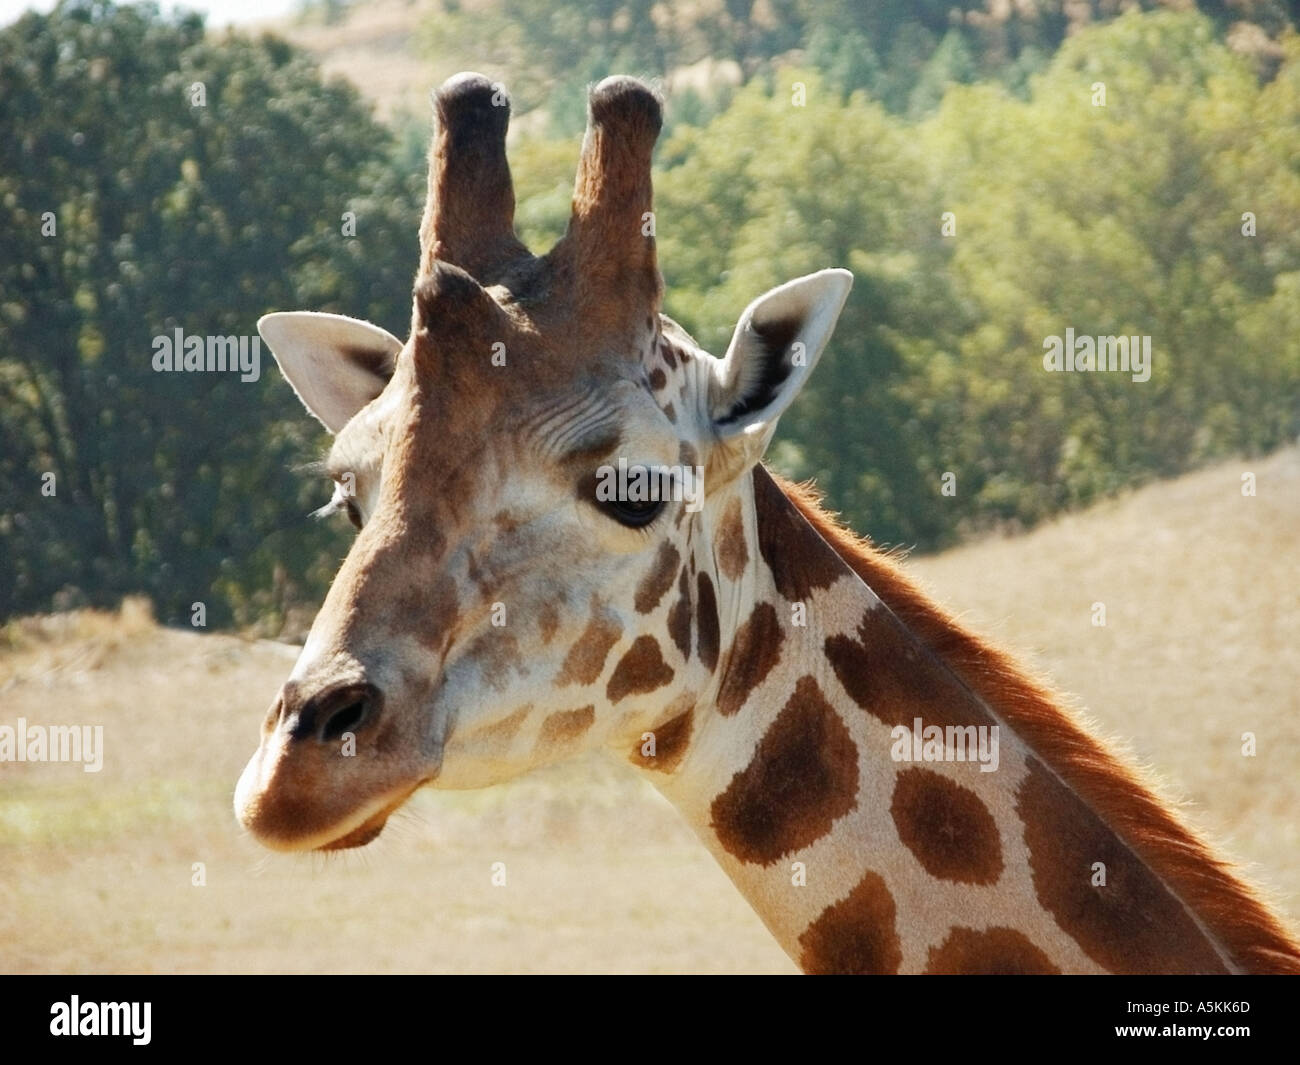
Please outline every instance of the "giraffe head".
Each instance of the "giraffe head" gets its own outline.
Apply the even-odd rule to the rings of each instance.
[[[782,285],[746,308],[724,359],[706,354],[661,311],[649,165],[662,120],[658,97],[632,78],[609,78],[593,89],[567,233],[547,255],[534,257],[516,238],[505,139],[509,106],[502,90],[479,75],[458,75],[436,92],[437,115],[410,335],[405,344],[378,327],[332,314],[269,314],[258,326],[300,399],[335,437],[326,465],[336,484],[334,502],[359,529],[293,670],[264,720],[260,745],[240,779],[235,798],[237,816],[258,840],[279,850],[336,849],[362,845],[379,834],[387,818],[422,784],[478,788],[596,744],[617,743],[690,714],[718,668],[717,536],[742,475],[760,458],[779,416],[816,363],[847,295],[851,275],[832,269]]]

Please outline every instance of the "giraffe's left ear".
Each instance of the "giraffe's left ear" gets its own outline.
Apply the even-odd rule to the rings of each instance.
[[[745,463],[757,462],[767,445],[778,419],[802,387],[829,340],[852,285],[852,273],[842,269],[828,269],[788,282],[758,298],[743,312],[724,359],[716,364],[710,386],[709,405],[717,437]]]

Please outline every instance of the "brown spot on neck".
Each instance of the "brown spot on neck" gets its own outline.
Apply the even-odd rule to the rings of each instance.
[[[635,608],[640,614],[649,614],[657,607],[666,593],[671,587],[677,574],[681,559],[676,547],[670,542],[664,541],[661,545],[651,568],[642,579],[637,589],[634,602]]]
[[[728,504],[716,534],[714,544],[720,570],[724,576],[733,581],[738,580],[742,575],[749,558],[745,538],[742,507],[739,496],[732,498]]]
[[[789,602],[806,601],[815,590],[829,587],[842,577],[852,573],[848,566],[808,523],[775,483],[762,465],[753,468],[752,478],[760,554],[770,570],[778,592]]]
[[[726,789],[712,801],[712,826],[723,848],[743,862],[769,865],[829,833],[834,821],[855,809],[858,780],[857,749],[846,727],[825,698],[813,677],[804,675],[796,684],[795,690],[760,741],[749,765],[734,776]]]
[[[981,930],[955,926],[942,944],[929,950],[925,973],[959,975],[1057,975],[1061,971],[1042,951],[1020,932],[1012,928],[996,926]]]
[[[802,950],[800,964],[805,973],[816,975],[881,975],[897,973],[902,960],[902,950],[896,927],[896,908],[893,898],[881,876],[869,870],[847,896],[827,908],[798,938]]]
[[[1300,942],[1251,888],[1141,780],[1065,711],[1058,696],[1023,670],[1009,654],[979,638],[917,587],[902,569],[900,562],[839,524],[819,506],[814,491],[776,479],[782,491],[871,590],[877,593],[913,634],[956,674],[962,684],[986,705],[996,709],[1003,723],[1108,823],[1116,826],[1135,850],[1193,910],[1204,927],[1243,970],[1253,973],[1300,973]]]
[[[1000,876],[1003,864],[997,824],[981,799],[971,790],[932,770],[915,767],[901,770],[896,778],[890,810],[900,838],[929,874],[939,879],[974,884],[994,884]]]
[[[693,614],[690,598],[690,586],[687,572],[683,567],[678,584],[678,597],[668,615],[667,626],[669,634],[684,659],[689,659],[691,653]]]
[[[925,725],[953,726],[992,725],[996,723],[985,707],[907,631],[883,604],[865,609],[855,635],[834,634],[824,641],[824,652],[842,686],[858,706],[890,727],[901,725],[911,728],[918,716]]]
[[[1224,973],[1228,969],[1183,906],[1092,809],[1036,759],[1030,757],[1028,774],[1018,789],[1016,809],[1024,824],[1034,887],[1040,902],[1091,959],[1114,973]],[[1095,862],[1104,864],[1106,886],[1093,886]]]
[[[726,670],[720,686],[717,702],[717,710],[725,716],[733,715],[739,711],[751,694],[763,681],[779,661],[784,636],[775,608],[769,603],[759,603],[750,616],[738,629],[727,660]]]
[[[719,619],[717,602],[712,581],[706,573],[700,572],[697,579],[697,608],[698,652],[701,663],[711,672],[716,668],[719,652],[720,638]]]
[[[643,635],[638,637],[619,662],[610,678],[606,691],[607,696],[613,704],[630,695],[647,693],[663,686],[673,680],[674,672],[664,661],[658,642],[651,636]]]

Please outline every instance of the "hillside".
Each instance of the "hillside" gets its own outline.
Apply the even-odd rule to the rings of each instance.
[[[1261,75],[1271,77],[1283,55],[1279,40],[1295,17],[1271,0],[1240,0],[1228,6],[1179,0],[1144,0],[1139,4],[1109,2],[1081,5],[1062,0],[984,0],[927,8],[901,2],[877,3],[858,10],[813,1],[774,8],[765,4],[733,5],[707,0],[702,3],[658,6],[651,19],[661,35],[660,49],[674,55],[667,69],[635,70],[664,75],[670,91],[676,87],[702,89],[738,83],[770,60],[801,61],[814,57],[837,69],[881,65],[889,70],[877,93],[887,98],[893,82],[912,84],[918,69],[940,54],[935,70],[939,81],[1010,75],[1012,83],[1020,79],[1068,36],[1138,6],[1145,10],[1197,8],[1215,21],[1216,31],[1232,50],[1246,57]],[[506,42],[497,15],[509,7],[496,0],[349,0],[331,21],[321,14],[328,3],[309,3],[314,13],[255,22],[247,29],[273,31],[316,57],[326,74],[346,77],[373,103],[380,118],[426,114],[429,90],[460,69],[475,69],[515,84],[521,66],[538,62],[533,40]],[[471,15],[486,27],[485,32],[432,47],[423,37],[428,17],[452,11]],[[621,42],[633,4],[571,5],[597,24],[605,17]],[[563,3],[552,2],[529,12],[514,11],[516,24],[534,31],[552,21],[573,16]],[[942,53],[944,36],[960,28],[964,44],[955,55]],[[869,61],[857,52],[865,41],[875,54]],[[562,67],[549,71],[564,77],[574,72]],[[646,39],[650,28],[644,24],[636,35]],[[514,47],[513,62],[498,65]]]
[[[591,759],[484,793],[422,794],[371,849],[334,857],[272,858],[238,834],[229,805],[235,779],[254,746],[261,717],[297,652],[286,645],[157,628],[141,606],[129,603],[119,616],[85,612],[12,623],[0,636],[0,682],[5,718],[105,725],[105,768],[94,775],[68,765],[5,765],[0,774],[0,972],[163,971],[611,971],[790,972],[793,967],[669,806],[631,774]],[[1273,889],[1288,914],[1300,917],[1300,846],[1294,812],[1300,807],[1300,611],[1296,604],[1300,518],[1300,450],[1292,448],[1262,460],[1217,466],[1060,520],[1021,538],[977,544],[910,564],[939,598],[965,611],[971,623],[1035,658],[1060,686],[1076,693],[1105,730],[1131,738],[1136,755],[1160,769],[1174,791],[1194,800],[1194,817]],[[1258,756],[1242,758],[1239,737],[1248,729],[1258,736]],[[493,861],[506,862],[508,886],[494,889],[489,878]],[[1242,470],[1256,473],[1257,497],[1240,495]],[[1091,625],[1092,603],[1106,603],[1106,627]],[[204,863],[206,886],[192,886],[195,862]]]
[[[422,117],[428,111],[430,90],[460,68],[451,64],[448,70],[437,69],[417,53],[415,32],[423,13],[437,5],[428,0],[370,0],[347,10],[337,22],[281,18],[254,25],[249,30],[266,30],[281,36],[315,56],[326,76],[342,76],[354,84],[375,106],[380,117],[389,118],[402,111]]]

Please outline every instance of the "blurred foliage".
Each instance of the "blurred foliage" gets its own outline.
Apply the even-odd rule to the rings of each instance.
[[[416,258],[419,191],[389,165],[390,136],[371,120],[356,91],[340,82],[323,85],[314,64],[280,40],[206,36],[198,16],[159,17],[155,9],[92,2],[63,4],[50,16],[26,15],[0,35],[0,361],[0,615],[58,606],[112,602],[128,591],[147,591],[164,621],[188,621],[192,602],[205,602],[209,624],[229,624],[280,610],[297,595],[317,596],[347,545],[341,531],[299,519],[322,500],[323,489],[294,470],[317,453],[324,436],[280,378],[269,351],[262,350],[261,382],[243,382],[233,373],[154,373],[152,337],[183,329],[186,335],[255,335],[256,318],[270,309],[309,306],[370,316],[404,335],[409,318],[410,276]],[[341,236],[341,215],[356,210],[358,238]],[[192,106],[192,85],[203,83],[206,106]],[[55,214],[57,233],[42,235],[44,212]],[[54,474],[54,496],[41,495],[44,473]]]
[[[669,88],[668,126],[657,153],[657,224],[668,311],[720,354],[744,305],[775,284],[831,265],[851,268],[857,280],[830,347],[803,395],[783,419],[770,457],[790,475],[817,477],[834,508],[876,540],[938,548],[975,529],[1025,525],[1153,476],[1171,475],[1222,455],[1265,452],[1300,433],[1300,49],[1282,3],[1202,4],[1205,12],[1135,11],[1113,19],[1119,2],[854,3],[849,0],[704,0],[687,10],[635,0],[450,3],[424,23],[423,45],[509,82],[519,116],[511,146],[520,236],[540,252],[565,230],[588,81],[616,71],[662,77]],[[0,616],[150,594],[163,621],[187,622],[191,603],[206,602],[209,624],[277,622],[322,594],[348,541],[342,528],[304,519],[328,492],[299,470],[325,442],[262,350],[262,381],[151,370],[154,335],[252,335],[263,312],[303,307],[366,317],[405,337],[424,181],[424,122],[385,130],[346,84],[325,81],[303,53],[275,38],[206,34],[199,17],[78,0],[0,31]],[[1070,327],[1080,335],[1151,335],[1152,376],[1044,373],[1043,340]],[[356,237],[340,232],[346,211],[356,212]],[[956,475],[956,496],[941,495],[943,473]],[[1093,106],[1093,83],[1106,83],[1106,106]],[[1243,236],[1243,213],[1255,214],[1258,235]],[[41,234],[47,211],[57,216],[57,236]],[[44,473],[56,475],[56,495],[40,494]],[[206,106],[191,106],[194,83],[204,83]]]
[[[722,351],[738,313],[756,294],[799,274],[835,264],[853,269],[856,282],[827,356],[782,424],[772,455],[792,476],[814,476],[851,523],[885,541],[941,547],[968,530],[1006,523],[1024,525],[1153,476],[1172,475],[1219,456],[1266,451],[1300,434],[1300,339],[1293,329],[1300,257],[1300,38],[1285,38],[1285,61],[1273,81],[1261,86],[1247,61],[1217,42],[1208,19],[1164,13],[1128,16],[1070,37],[1024,101],[998,85],[949,86],[937,113],[917,123],[897,118],[859,92],[842,101],[815,72],[790,71],[747,87],[724,114],[702,129],[682,129],[662,151],[656,211],[670,310],[713,351]],[[1069,327],[1079,336],[1151,335],[1153,376],[1142,384],[1123,373],[1046,373],[1043,341]],[[956,497],[939,494],[944,472],[957,475]],[[1092,84],[1106,81],[1106,107],[1092,106]],[[1258,236],[1243,236],[1243,213],[1257,215]],[[794,84],[807,85],[807,106],[792,105]],[[944,212],[955,215],[955,235],[940,235]]]
[[[917,193],[918,155],[906,129],[875,103],[858,94],[844,104],[812,72],[789,72],[772,85],[752,83],[719,118],[703,129],[683,129],[664,147],[656,200],[660,257],[665,276],[667,311],[690,329],[705,348],[721,355],[742,309],[753,297],[791,278],[833,265],[852,269],[856,281],[828,353],[795,405],[783,417],[773,458],[789,473],[817,477],[838,508],[875,534],[934,543],[944,530],[944,512],[934,490],[913,476],[931,443],[908,427],[910,416],[890,390],[904,372],[899,334],[932,329],[953,302],[943,270],[937,213]],[[806,87],[807,106],[791,105],[796,82]]]
[[[736,77],[744,83],[790,65],[804,65],[821,71],[826,83],[846,96],[862,89],[895,114],[919,115],[936,107],[947,85],[992,79],[1024,96],[1031,75],[1042,70],[1069,36],[1124,13],[1199,10],[1220,39],[1227,39],[1265,75],[1271,76],[1282,59],[1278,37],[1295,26],[1295,4],[1280,0],[998,0],[695,0],[689,4],[666,4],[653,0],[439,0],[421,24],[421,51],[443,68],[450,60],[508,82],[519,111],[544,110],[551,133],[564,136],[582,132],[586,85],[616,72],[677,82],[669,99],[668,126],[701,103],[699,87],[680,93],[701,78],[679,78],[685,69],[702,76],[707,103],[725,102]]]

